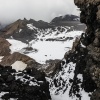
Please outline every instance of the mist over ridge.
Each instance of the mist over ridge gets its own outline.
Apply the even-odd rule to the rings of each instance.
[[[22,19],[24,18],[29,19],[31,18],[37,20],[42,20],[48,22],[50,22],[53,18],[61,15],[72,14],[79,15],[78,10],[77,12],[77,8],[74,4],[74,0],[0,0],[0,23],[3,24],[8,24],[17,20],[18,19]]]

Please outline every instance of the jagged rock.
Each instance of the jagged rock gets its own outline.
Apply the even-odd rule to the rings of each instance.
[[[100,5],[96,8],[98,8],[98,10],[96,14],[97,14],[97,19],[100,24]],[[100,3],[100,2],[99,1],[99,3]]]
[[[97,85],[97,87],[99,87],[100,89],[100,67],[98,65],[94,65],[90,68],[90,72],[91,74],[93,79]]]
[[[0,56],[6,56],[10,54],[10,49],[9,48],[11,44],[5,39],[0,37]]]
[[[57,19],[55,18],[52,22],[48,23],[41,20],[40,21],[36,21],[32,19],[29,20],[25,19],[22,20],[20,19],[16,21],[9,25],[8,25],[0,31],[0,36],[7,39],[10,38],[11,38],[22,41],[23,42],[28,43],[29,41],[37,39],[38,41],[38,37],[42,32],[42,36],[44,34],[45,37],[45,33],[52,33],[52,29],[54,31],[55,29],[59,31],[57,31],[58,33],[56,34],[59,34],[59,32],[63,32],[66,31],[66,28],[68,33],[68,31],[79,30],[85,30],[85,26],[86,27],[84,24],[80,24],[80,22],[79,21],[75,21],[79,19],[79,17],[74,15],[67,15],[65,16],[66,17],[62,16],[61,21],[60,19],[58,17],[58,19],[60,22],[59,23],[55,21],[53,21]],[[63,39],[59,38],[58,41],[59,39],[59,41]],[[64,39],[65,42],[68,39]],[[61,22],[62,18],[63,18],[63,22],[62,20]],[[56,40],[58,39],[54,39],[52,40]],[[69,21],[72,20],[71,22]],[[48,38],[47,40],[49,40]]]
[[[33,24],[34,26],[35,27],[42,29],[50,28],[53,26],[48,23],[43,21],[36,21],[32,19],[28,20],[26,19],[22,20],[20,19],[18,20],[11,24],[7,26],[3,29],[0,31],[0,36],[6,38],[12,38],[23,41],[24,42],[28,42],[26,40],[30,41],[31,40],[35,39],[37,37],[37,33],[38,33],[36,29],[37,28],[34,29],[30,28]]]
[[[100,100],[100,90],[96,90],[92,95],[90,100]]]
[[[100,38],[100,30],[96,30],[96,34],[95,32],[96,37]]]
[[[13,67],[7,66],[5,67],[0,65],[0,100],[8,100],[12,99],[16,100],[14,99],[21,100],[51,100],[49,89],[49,84],[46,80],[45,78],[45,74],[44,73],[37,70],[33,68],[29,68],[23,71],[17,72],[13,69],[11,68]]]
[[[17,52],[14,52],[14,53],[4,57],[0,63],[2,65],[7,66],[11,66],[13,64],[17,61],[21,61],[26,64],[26,67],[30,67],[31,68],[33,66],[38,69],[38,68],[42,65],[38,63],[33,59],[25,55],[21,54]],[[20,67],[22,66],[20,65],[19,65]]]
[[[96,47],[100,47],[100,42],[98,38],[95,38],[94,42],[93,43],[94,46]]]
[[[77,46],[78,46],[80,42],[80,38],[77,37],[73,43],[72,51],[75,51]]]
[[[46,66],[45,64],[46,68],[44,69],[44,73],[45,72],[47,76],[52,76],[52,78],[55,74],[55,72],[56,74],[58,70],[58,73],[61,68],[61,60],[55,59],[57,60],[50,60],[46,61]]]

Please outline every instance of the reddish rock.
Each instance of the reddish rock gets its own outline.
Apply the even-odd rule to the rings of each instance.
[[[5,39],[0,37],[0,56],[6,56],[10,54],[10,49],[9,48],[11,44]]]

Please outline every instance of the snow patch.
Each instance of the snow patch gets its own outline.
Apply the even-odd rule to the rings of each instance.
[[[17,61],[11,65],[12,67],[12,69],[14,69],[18,72],[19,71],[23,71],[27,66],[27,64],[26,64],[21,61]]]
[[[86,48],[86,46],[82,44],[82,43],[81,41],[81,46],[84,48]]]
[[[27,24],[27,26],[30,30],[39,29],[37,28],[31,24]]]
[[[19,29],[19,34],[22,30],[23,29]]]
[[[24,48],[28,46],[27,44],[17,40],[11,39],[7,39],[7,41],[11,44],[10,48],[11,50],[11,54],[15,52],[19,52],[22,48]]]
[[[10,92],[1,92],[0,95],[0,100],[2,100],[1,97],[6,94]]]

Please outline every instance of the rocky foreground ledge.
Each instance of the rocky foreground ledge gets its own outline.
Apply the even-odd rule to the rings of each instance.
[[[25,70],[17,72],[13,69],[11,68],[13,67],[7,66],[5,67],[0,65],[0,100],[49,100],[51,99],[49,91],[49,83],[46,81],[44,73],[41,72],[36,70],[37,69],[31,68],[31,69],[29,68]]]

